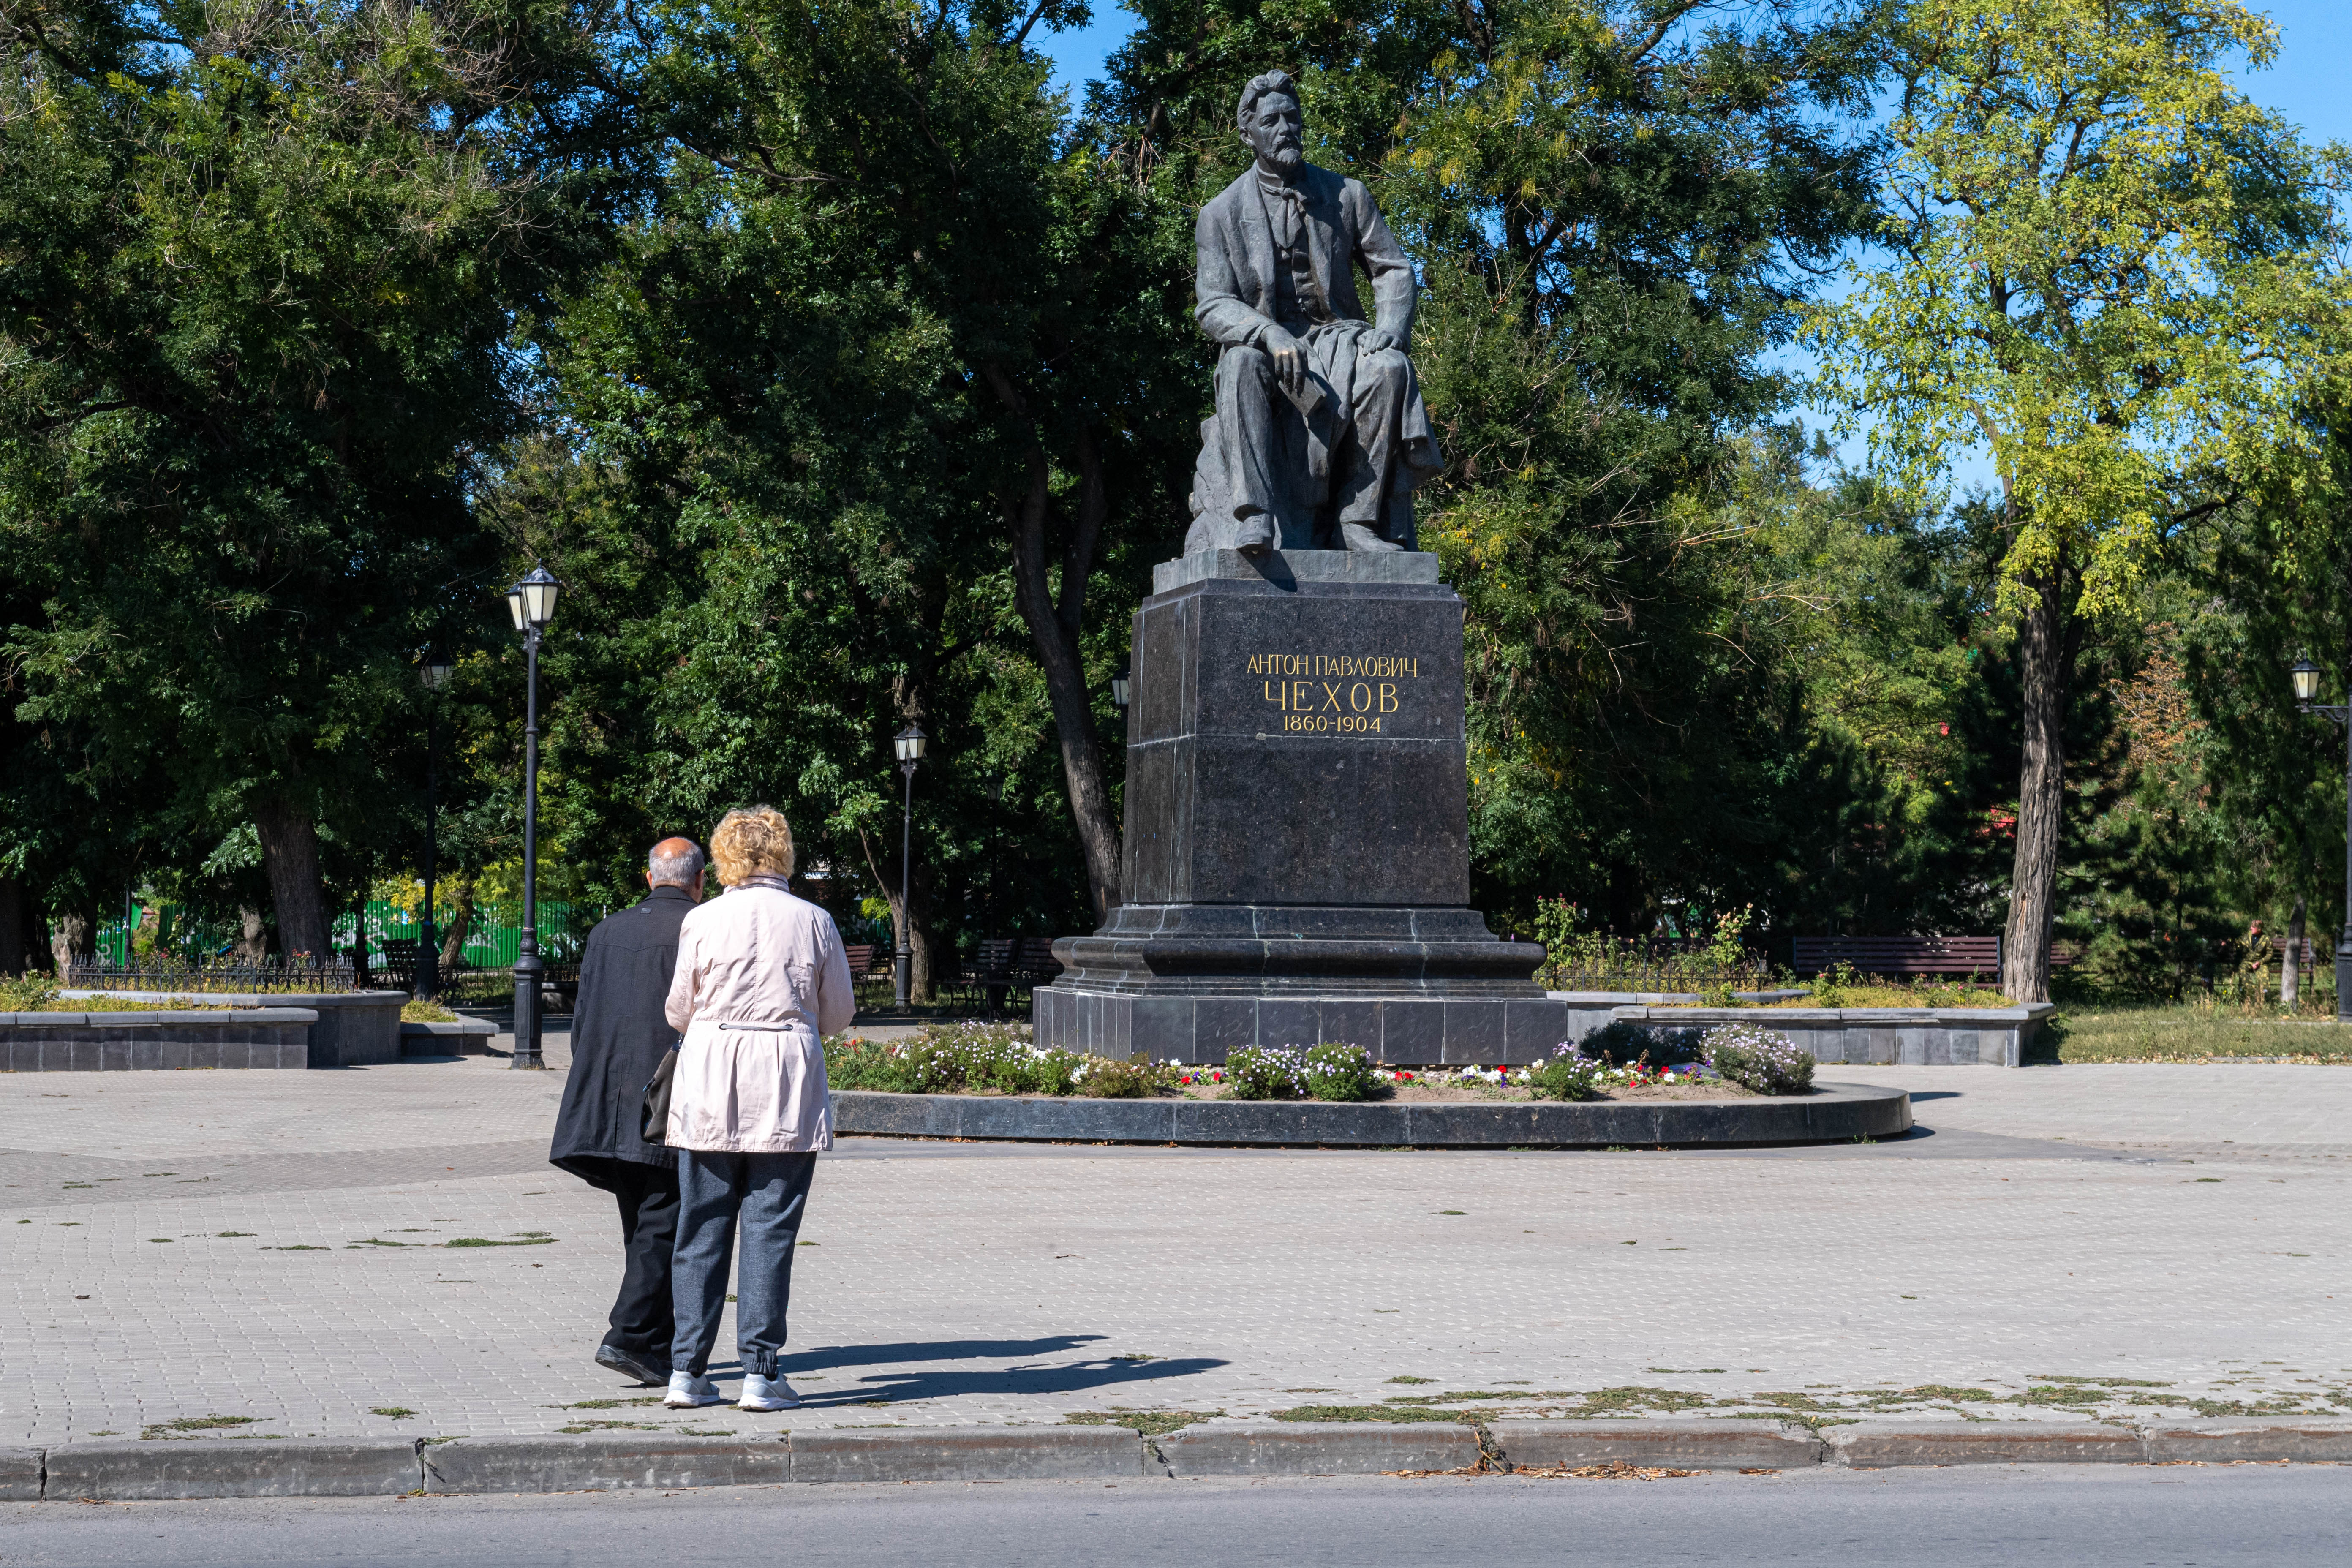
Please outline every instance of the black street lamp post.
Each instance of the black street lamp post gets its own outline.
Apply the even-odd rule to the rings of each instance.
[[[2294,695],[2302,711],[2325,715],[2345,730],[2347,738],[2346,774],[2347,789],[2346,895],[2346,922],[2337,941],[2335,957],[2338,1022],[2352,1022],[2352,704],[2334,706],[2316,703],[2321,670],[2305,654],[2289,668]]]
[[[429,654],[420,668],[420,679],[427,693],[427,775],[425,786],[425,805],[423,909],[419,926],[420,937],[413,979],[413,993],[420,1001],[436,999],[438,990],[438,937],[435,921],[437,860],[436,786],[437,714],[438,696],[453,670],[446,656]]]
[[[522,633],[527,658],[526,773],[524,817],[522,912],[514,974],[515,992],[514,1047],[509,1067],[516,1069],[537,1069],[544,1068],[541,1047],[541,986],[545,966],[539,954],[536,935],[536,779],[538,757],[537,667],[543,630],[551,618],[560,589],[557,580],[541,566],[535,566],[531,573],[508,592],[507,600],[517,630]]]
[[[927,737],[918,725],[911,722],[894,738],[894,751],[905,779],[905,801],[902,816],[902,882],[900,906],[900,927],[894,963],[896,1005],[901,1012],[908,1006],[911,988],[911,913],[910,892],[911,852],[911,795],[916,768],[927,750]]]

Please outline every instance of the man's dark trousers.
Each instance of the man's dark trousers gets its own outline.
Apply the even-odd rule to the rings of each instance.
[[[590,934],[583,956],[572,1037],[572,1056],[550,1154],[551,1163],[616,1196],[625,1248],[623,1280],[604,1343],[660,1373],[668,1365],[671,1339],[671,1257],[679,1210],[677,1152],[640,1136],[645,1087],[678,1036],[663,1016],[682,921],[695,904],[687,889],[664,885],[640,902],[601,921]]]
[[[618,1204],[625,1249],[623,1282],[610,1315],[611,1328],[602,1342],[660,1369],[669,1366],[674,1319],[672,1300],[672,1257],[679,1212],[680,1187],[677,1169],[614,1161],[609,1163],[610,1185]]]

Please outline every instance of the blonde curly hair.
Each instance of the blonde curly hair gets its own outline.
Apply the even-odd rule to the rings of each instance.
[[[786,818],[771,805],[760,805],[728,812],[712,832],[710,842],[711,858],[721,882],[731,887],[761,873],[789,878],[794,870],[795,856],[793,835]]]

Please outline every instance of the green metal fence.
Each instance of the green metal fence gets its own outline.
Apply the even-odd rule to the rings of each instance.
[[[128,916],[101,927],[96,942],[102,961],[120,968],[131,963],[131,933],[143,924],[151,908],[157,913],[157,945],[163,956],[188,964],[203,965],[234,951],[239,932],[229,922],[202,921],[176,904],[145,905],[133,900],[128,907]],[[477,969],[510,969],[518,954],[520,931],[519,905],[478,904],[460,960],[463,966]],[[551,963],[576,963],[589,929],[610,911],[608,906],[543,900],[538,904],[536,927],[541,955]],[[383,963],[387,942],[416,942],[422,933],[413,916],[381,900],[366,906],[365,927],[371,964]],[[333,920],[330,937],[338,951],[347,951],[357,942],[358,913],[347,908]]]

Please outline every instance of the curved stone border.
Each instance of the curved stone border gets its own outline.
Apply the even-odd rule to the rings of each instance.
[[[1723,1100],[1407,1104],[1159,1100],[1032,1099],[841,1091],[832,1094],[835,1131],[842,1133],[980,1140],[1237,1145],[1401,1147],[1693,1147],[1838,1142],[1897,1135],[1913,1126],[1908,1096],[1903,1090],[1827,1083],[1811,1096]]]

